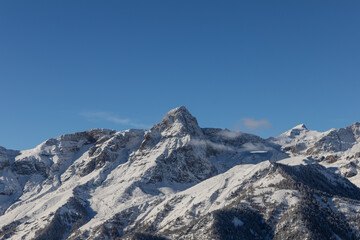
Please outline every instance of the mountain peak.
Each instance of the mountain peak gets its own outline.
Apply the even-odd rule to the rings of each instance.
[[[296,126],[291,129],[298,129],[303,130],[301,129],[308,130],[305,124],[300,124]]]
[[[183,106],[180,106],[169,111],[166,115],[166,116],[169,115],[175,115],[179,113],[185,114],[187,115],[191,115],[187,108],[186,107],[182,105]]]
[[[171,135],[178,135],[175,133],[188,133],[192,135],[202,135],[202,132],[195,117],[190,114],[190,113],[185,106],[181,106],[171,110],[168,112],[160,123],[155,125],[152,129],[153,130],[157,129],[161,132],[165,132],[166,131]]]
[[[301,134],[301,133],[306,132],[308,131],[307,126],[306,128],[305,124],[300,124],[296,126],[289,130],[283,134],[281,135],[285,135],[290,137],[294,137]]]

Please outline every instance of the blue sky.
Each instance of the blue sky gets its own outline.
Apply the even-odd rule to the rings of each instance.
[[[359,102],[360,82],[360,1],[252,1],[171,1],[167,0],[161,1],[47,1],[22,1],[6,0],[0,2],[0,77],[1,89],[0,146],[16,149],[32,148],[48,138],[67,133],[101,127],[122,130],[130,128],[146,128],[160,121],[168,110],[184,104],[198,120],[201,127],[221,127],[255,133],[263,137],[274,136],[300,123],[305,123],[309,128],[321,131],[343,127],[360,120]]]

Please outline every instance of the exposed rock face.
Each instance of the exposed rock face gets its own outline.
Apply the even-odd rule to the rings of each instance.
[[[201,137],[203,134],[197,122],[196,118],[191,115],[187,109],[183,106],[176,108],[167,113],[163,120],[158,124],[157,124],[151,128],[151,132],[161,132],[163,136],[181,136],[188,135]]]
[[[308,130],[306,126],[304,125],[306,124],[301,124],[297,126],[296,126],[292,129],[285,133],[286,134],[290,137],[293,138],[302,134],[308,132]]]
[[[266,140],[254,135],[214,128],[200,128],[195,117],[183,106],[170,111],[159,124],[155,124],[150,130],[130,130],[117,132],[105,129],[95,129],[78,133],[68,134],[48,140],[33,149],[22,151],[13,151],[0,147],[0,239],[170,239],[359,239],[360,191],[356,185],[359,167],[359,122],[347,128],[320,133],[307,129],[304,124],[299,125],[278,137]]]
[[[195,143],[205,140],[204,134],[198,124],[196,118],[191,115],[185,107],[182,106],[169,112],[160,123],[152,127],[145,135],[144,140],[132,161],[137,162],[143,161],[145,155],[154,160],[151,167],[144,171],[142,178],[149,183],[156,183],[164,181],[183,183],[192,183],[201,181],[216,174],[216,169],[207,159],[204,149],[199,148]]]
[[[8,156],[6,155],[1,154],[0,157],[0,170],[4,169],[4,168],[9,166],[10,164],[10,160]]]
[[[0,147],[0,170],[2,170],[6,167],[10,166],[10,164],[14,162],[14,158],[18,155],[19,155],[19,151],[9,150],[2,147]]]
[[[90,173],[96,169],[99,169],[103,167],[109,162],[113,162],[120,157],[125,162],[128,158],[130,153],[139,147],[140,142],[144,135],[144,130],[135,130],[133,129],[128,131],[116,133],[110,138],[103,142],[102,141],[89,149],[88,154],[89,160],[82,169],[80,175],[84,176]]]

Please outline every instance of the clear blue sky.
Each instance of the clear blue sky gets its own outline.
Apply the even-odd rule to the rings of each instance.
[[[0,146],[16,149],[32,148],[48,138],[67,133],[95,128],[109,128],[119,130],[151,126],[159,121],[168,110],[184,104],[198,120],[201,127],[215,127],[237,129],[258,134],[263,137],[274,136],[300,123],[305,123],[309,128],[321,131],[347,126],[360,119],[360,1],[340,1],[336,0],[300,1],[212,1],[156,1],[79,1],[27,1],[5,0],[0,2],[0,108]]]

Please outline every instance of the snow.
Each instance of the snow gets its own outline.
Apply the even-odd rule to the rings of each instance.
[[[304,165],[318,164],[318,157],[334,154],[324,151],[318,156],[309,157],[305,152],[320,140],[336,130],[321,133],[307,129],[303,124],[297,126],[269,142],[253,135],[221,129],[212,129],[202,130],[184,107],[180,107],[169,112],[161,122],[148,131],[132,130],[117,132],[101,129],[80,133],[64,135],[54,139],[50,139],[33,149],[22,151],[11,160],[17,162],[27,161],[44,167],[45,173],[37,170],[30,174],[19,174],[6,167],[0,171],[0,215],[0,228],[17,220],[22,221],[12,239],[30,239],[34,237],[37,230],[44,228],[51,220],[56,210],[69,211],[77,210],[62,208],[73,196],[86,205],[92,212],[90,221],[80,227],[78,231],[93,231],[122,212],[131,210],[131,217],[124,219],[129,222],[124,229],[129,229],[138,224],[152,224],[159,232],[169,230],[179,229],[201,216],[209,216],[215,211],[239,202],[251,208],[261,207],[267,209],[271,206],[284,206],[288,208],[296,206],[300,200],[300,192],[289,189],[281,189],[277,186],[285,179],[275,167],[274,161],[293,167]],[[352,144],[335,163],[320,162],[320,164],[343,175],[358,171],[359,159],[352,158],[355,167],[349,165],[349,158],[360,152],[360,143],[356,140],[353,144],[350,137],[345,138]],[[359,204],[338,200],[339,204],[332,206],[345,213],[347,208],[351,208],[353,212],[360,212]],[[334,185],[344,182],[343,178],[328,171],[320,171]],[[297,146],[299,152],[284,154],[276,144],[282,147]],[[243,227],[245,219],[234,217],[232,221],[235,227]],[[360,173],[348,178],[360,187]],[[91,172],[82,172],[93,160],[97,164]],[[3,162],[8,159],[1,158]]]
[[[307,130],[307,126],[306,128],[305,124],[300,124],[296,126],[292,129],[303,129]]]
[[[276,162],[286,165],[293,166],[302,165],[306,165],[310,163],[314,163],[314,161],[310,160],[309,159],[302,156],[296,156],[298,157],[294,157],[283,159]]]
[[[270,194],[270,196],[268,200],[271,203],[278,203],[276,204],[285,203],[288,207],[294,206],[299,202],[300,198],[300,193],[297,191],[292,190],[288,190],[280,189],[282,190],[277,190]]]
[[[326,136],[327,135],[329,131],[323,133],[307,129],[304,124],[299,124],[301,125],[298,125],[286,132],[277,137],[272,140],[273,142],[280,145],[284,147],[298,146],[298,147],[300,151],[301,152],[311,147],[324,136]]]
[[[298,157],[305,156],[309,154],[313,155],[315,160],[325,167],[330,169],[333,172],[348,178],[352,183],[359,187],[360,187],[360,176],[359,172],[360,166],[359,162],[360,152],[360,124],[355,122],[354,124],[344,128],[338,129],[331,129],[328,131],[321,133],[303,128],[301,125],[297,126],[274,139],[272,141],[283,146],[283,148],[292,147],[297,152],[289,152],[290,156]],[[328,161],[324,160],[327,156],[331,158],[336,160]],[[310,162],[306,160],[303,164],[307,164]]]
[[[269,151],[250,151],[250,153],[255,154],[259,153],[257,154],[266,153]]]

